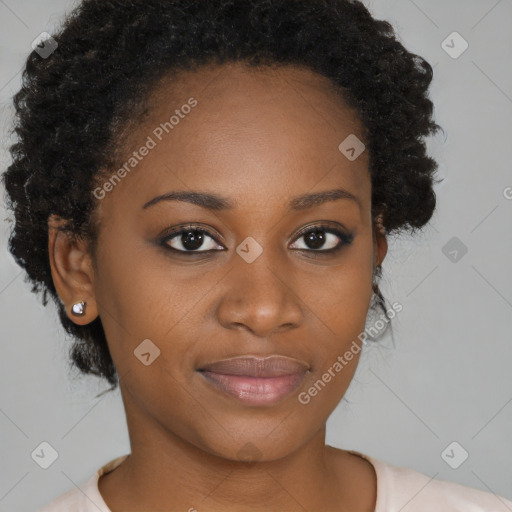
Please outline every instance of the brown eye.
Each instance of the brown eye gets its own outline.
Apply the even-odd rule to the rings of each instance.
[[[310,227],[300,233],[296,240],[304,239],[303,246],[301,247],[291,247],[296,250],[307,251],[313,251],[327,253],[331,253],[336,251],[349,244],[353,242],[353,235],[345,233],[337,229],[330,226],[319,225]]]
[[[205,230],[194,226],[186,226],[173,231],[162,239],[162,243],[168,246],[172,250],[180,252],[201,253],[208,252],[214,250],[220,250],[216,247],[221,247],[216,241],[212,234]]]

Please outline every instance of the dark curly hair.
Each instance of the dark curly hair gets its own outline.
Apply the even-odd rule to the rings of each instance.
[[[432,119],[433,105],[426,94],[433,77],[432,66],[421,57],[405,50],[387,21],[374,19],[359,0],[83,0],[66,18],[60,30],[52,36],[59,46],[46,59],[34,50],[28,55],[20,89],[14,96],[16,142],[9,148],[13,161],[2,176],[7,194],[7,206],[14,212],[15,222],[9,240],[9,249],[18,264],[26,271],[34,292],[43,291],[43,306],[48,303],[48,292],[55,301],[63,327],[75,339],[69,353],[73,364],[82,372],[104,377],[115,388],[119,381],[99,317],[84,327],[69,320],[52,281],[48,250],[48,218],[53,213],[68,222],[60,228],[76,239],[88,239],[94,257],[99,225],[95,215],[96,200],[91,193],[100,174],[114,171],[122,148],[122,134],[129,134],[147,111],[148,96],[162,78],[207,64],[240,61],[252,66],[293,65],[306,67],[330,79],[344,103],[356,110],[364,126],[372,188],[372,217],[381,212],[387,235],[422,228],[432,217],[437,202],[433,187],[437,162],[427,155],[423,138],[441,128]],[[375,303],[388,315],[378,284],[373,284]],[[381,277],[380,265],[375,274]]]

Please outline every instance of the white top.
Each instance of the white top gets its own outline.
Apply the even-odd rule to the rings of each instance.
[[[395,466],[353,450],[346,450],[366,459],[374,466],[377,477],[377,495],[375,512],[512,512],[512,502],[502,497],[489,492],[479,490],[449,481],[433,479],[408,467]],[[115,469],[129,455],[127,454],[110,461],[102,467],[81,486],[81,490],[76,488],[62,495],[42,508],[37,512],[112,512],[106,504],[98,489],[98,481],[100,476]]]

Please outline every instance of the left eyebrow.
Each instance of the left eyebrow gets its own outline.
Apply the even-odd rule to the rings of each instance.
[[[228,198],[208,193],[197,191],[174,191],[156,197],[145,203],[142,208],[146,209],[162,201],[179,201],[188,202],[202,207],[207,209],[216,211],[223,210],[232,210],[237,204]],[[345,199],[354,201],[362,209],[361,201],[355,195],[344,189],[339,188],[321,192],[301,195],[293,198],[289,204],[289,210],[300,211],[314,207],[327,202]]]
[[[301,195],[294,198],[290,201],[290,209],[297,211],[305,210],[314,206],[320,205],[326,202],[339,200],[342,199],[347,199],[353,201],[362,209],[362,205],[358,197],[346,190],[341,188],[338,188],[321,192]]]

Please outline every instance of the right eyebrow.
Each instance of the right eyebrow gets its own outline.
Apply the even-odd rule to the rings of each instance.
[[[234,203],[229,199],[208,193],[196,191],[174,191],[156,197],[145,203],[142,208],[146,209],[162,201],[174,201],[172,200],[188,202],[210,210],[230,210],[234,208]]]

